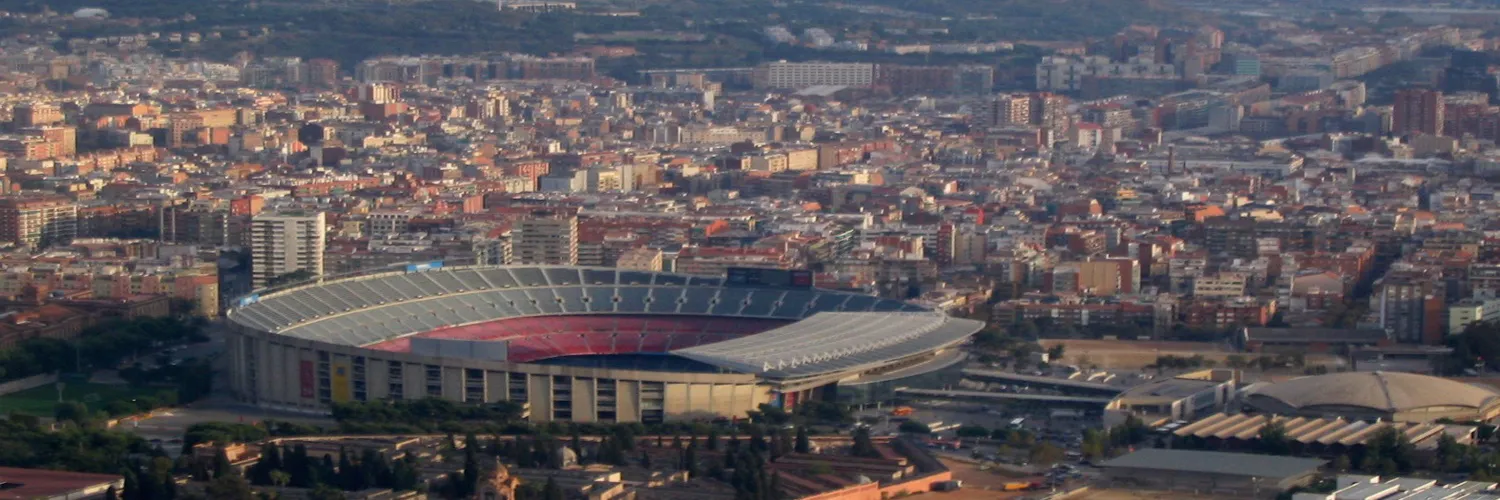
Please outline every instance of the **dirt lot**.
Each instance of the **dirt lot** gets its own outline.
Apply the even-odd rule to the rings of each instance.
[[[1029,479],[1020,479],[999,474],[992,470],[988,471],[979,471],[976,465],[963,461],[939,458],[953,473],[953,478],[963,482],[963,488],[954,492],[934,492],[929,494],[944,499],[955,500],[1013,498],[1023,497],[1026,492],[1001,492],[1005,483],[1023,481],[1029,481]]]
[[[1254,354],[1238,353],[1223,343],[1158,341],[1088,340],[1042,339],[1039,343],[1047,349],[1055,345],[1064,345],[1064,362],[1082,367],[1096,366],[1102,369],[1140,369],[1155,363],[1159,356],[1169,355],[1183,357],[1200,355],[1223,366],[1228,356],[1237,354],[1247,359],[1255,358]],[[1323,364],[1333,366],[1340,362],[1335,355],[1310,354],[1305,358],[1308,366]]]

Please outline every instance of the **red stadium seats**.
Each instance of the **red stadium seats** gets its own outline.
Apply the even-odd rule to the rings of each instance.
[[[527,362],[554,357],[597,354],[658,353],[732,339],[782,326],[791,321],[757,318],[729,318],[705,316],[662,316],[617,314],[613,315],[540,316],[514,318],[434,330],[417,336],[433,338],[508,342],[509,361]],[[367,347],[384,351],[405,352],[410,350],[410,336],[373,344]]]

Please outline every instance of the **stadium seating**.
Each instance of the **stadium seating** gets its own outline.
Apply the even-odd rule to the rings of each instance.
[[[831,291],[723,287],[723,279],[615,269],[537,266],[452,268],[356,277],[270,295],[255,303],[234,309],[230,317],[236,322],[275,333],[326,342],[397,351],[408,350],[410,336],[511,342],[511,359],[520,361],[567,355],[660,352],[730,340],[772,329],[822,312],[923,311],[919,306],[875,297]]]

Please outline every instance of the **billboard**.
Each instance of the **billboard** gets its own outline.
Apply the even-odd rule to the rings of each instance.
[[[313,362],[304,360],[300,362],[299,372],[300,394],[302,398],[311,398],[315,397],[314,386],[315,388],[315,371]]]
[[[811,288],[813,284],[813,276],[811,271],[805,270],[791,270],[756,268],[730,267],[726,271],[726,278],[725,285],[730,286],[782,287],[791,288]]]
[[[249,294],[251,295],[244,296],[238,299],[236,303],[236,307],[244,307],[258,302],[261,297],[257,294]]]
[[[347,402],[352,400],[352,385],[350,379],[352,370],[347,360],[342,360],[331,363],[331,397],[333,402],[338,403]]]
[[[409,264],[406,267],[406,272],[420,272],[441,269],[443,266],[443,261],[433,261],[425,263]]]

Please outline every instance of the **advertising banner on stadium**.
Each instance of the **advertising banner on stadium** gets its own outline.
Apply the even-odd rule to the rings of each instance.
[[[331,367],[331,382],[332,398],[333,402],[341,403],[352,400],[352,385],[350,379],[350,375],[352,370],[347,360],[343,361],[335,361]]]
[[[315,385],[315,372],[313,362],[304,360],[300,362],[299,372],[300,394],[302,398],[313,398],[315,395],[314,389]]]

